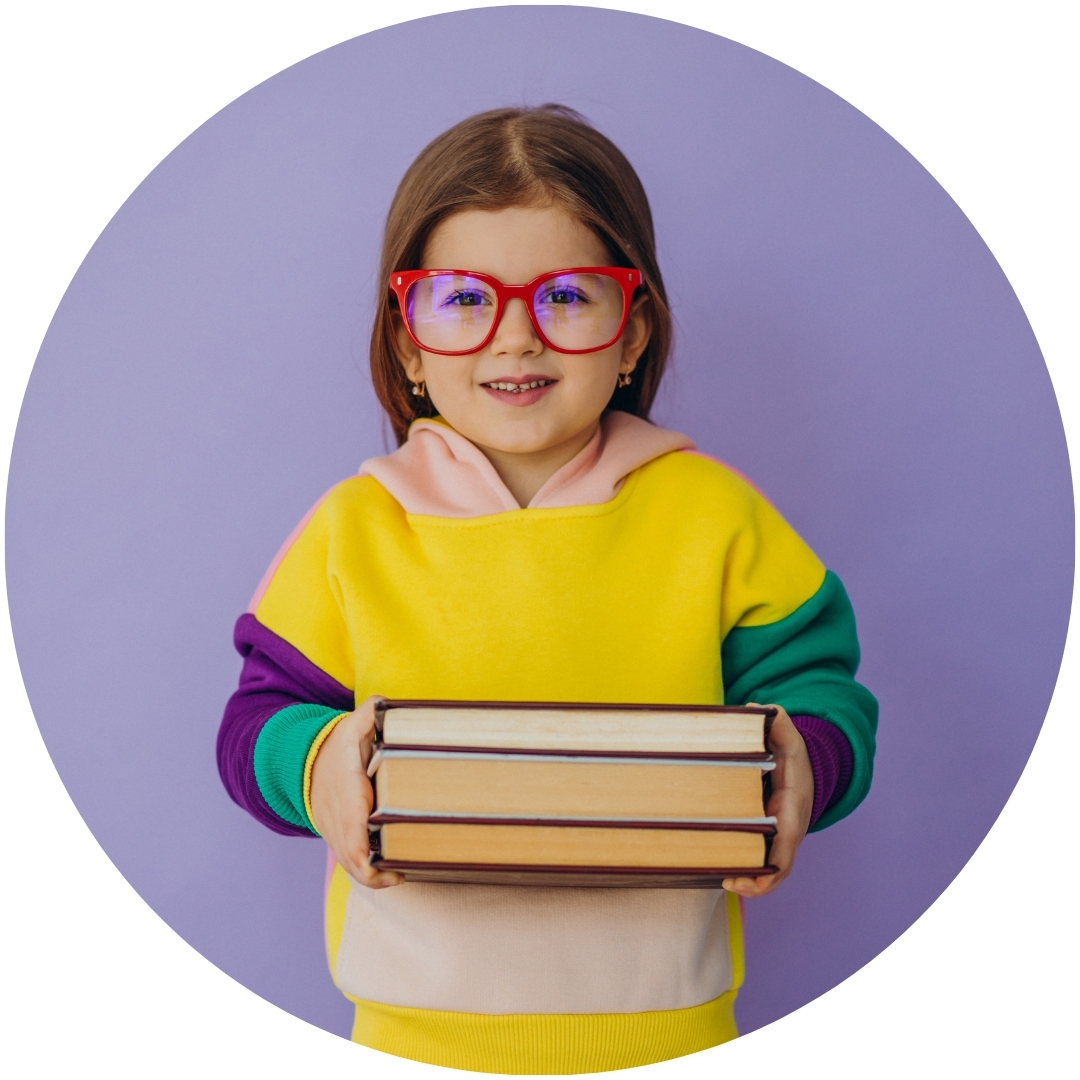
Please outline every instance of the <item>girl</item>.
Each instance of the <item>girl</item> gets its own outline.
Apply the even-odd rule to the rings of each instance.
[[[822,828],[853,810],[869,788],[877,706],[853,677],[859,659],[854,620],[844,589],[764,498],[738,474],[646,420],[668,357],[671,329],[647,199],[634,170],[614,145],[568,108],[489,111],[462,122],[430,143],[406,173],[389,212],[371,354],[373,381],[400,445],[324,495],[299,525],[267,572],[234,636],[245,665],[218,735],[219,766],[233,799],[278,833],[324,836],[332,853],[326,905],[326,939],[333,978],[356,1007],[353,1040],[399,1055],[451,1067],[519,1073],[571,1073],[634,1066],[700,1050],[736,1036],[733,1006],[743,967],[739,898],[765,894],[786,878],[807,827]],[[772,877],[727,880],[723,890],[539,888],[406,883],[369,865],[366,822],[374,797],[364,769],[371,750],[375,697],[774,704],[780,710],[769,740],[777,762],[768,812],[777,818]]]

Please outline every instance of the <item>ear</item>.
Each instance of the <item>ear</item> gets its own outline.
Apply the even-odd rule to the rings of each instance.
[[[397,356],[409,381],[414,383],[425,381],[423,366],[422,354],[409,335],[400,312],[393,308],[390,314],[391,324],[394,335]]]
[[[653,323],[651,301],[646,293],[633,300],[622,338],[623,349],[620,365],[620,374],[629,374],[634,370],[652,335]]]

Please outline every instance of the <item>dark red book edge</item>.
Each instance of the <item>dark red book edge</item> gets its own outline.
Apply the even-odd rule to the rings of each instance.
[[[410,862],[401,860],[384,860],[376,855],[370,862],[375,870],[396,871],[407,881],[440,883],[571,887],[690,888],[720,888],[725,878],[763,876],[777,872],[777,867],[770,865],[754,868],[688,868],[553,866]]]
[[[584,757],[671,760],[751,762],[767,762],[773,760],[773,754],[766,752],[730,753],[643,751],[545,749],[541,750],[532,749],[477,746],[458,746],[431,744],[403,744],[380,741],[379,748],[387,750],[406,750],[424,752],[467,753],[509,755]]]
[[[367,819],[370,826],[398,823],[465,825],[579,827],[594,827],[702,831],[725,831],[755,833],[771,836],[775,835],[775,825],[737,822],[697,822],[674,819],[657,821],[651,820],[552,818],[513,818],[449,816],[435,814],[413,815],[386,813],[378,810]]]

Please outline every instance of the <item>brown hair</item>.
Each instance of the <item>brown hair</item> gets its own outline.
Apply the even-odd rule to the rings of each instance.
[[[657,261],[651,211],[641,182],[621,151],[574,110],[553,103],[534,108],[504,108],[477,114],[455,125],[428,144],[405,173],[390,208],[384,233],[376,314],[371,343],[371,369],[376,394],[387,413],[399,444],[404,442],[412,420],[434,414],[430,399],[415,396],[398,357],[392,314],[397,305],[387,285],[393,270],[420,268],[427,239],[443,219],[467,209],[495,210],[550,201],[562,206],[594,230],[609,250],[614,264],[640,269],[651,306],[652,333],[628,387],[615,389],[610,406],[647,419],[668,358],[673,326]]]

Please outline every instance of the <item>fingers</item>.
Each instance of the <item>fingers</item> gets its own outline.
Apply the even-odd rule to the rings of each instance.
[[[384,699],[376,694],[366,699],[354,712],[357,725],[356,729],[360,744],[360,755],[362,768],[366,771],[373,755],[374,750],[376,719],[376,705]]]
[[[785,710],[778,707],[778,712],[769,730],[768,743],[769,750],[779,757],[800,752],[804,747],[802,737]]]
[[[379,889],[391,887],[403,883],[404,879],[400,874],[392,871],[377,871],[368,864],[365,864],[366,874],[360,883],[371,889]]]
[[[758,877],[737,877],[724,879],[722,886],[725,890],[749,899],[765,895],[777,887],[787,874],[777,873]]]
[[[354,710],[359,722],[359,734],[364,735],[374,732],[376,720],[375,706],[384,699],[378,695],[371,695]]]
[[[378,889],[390,887],[401,883],[403,879],[399,873],[388,871],[380,871],[370,865],[366,857],[362,862],[355,865],[352,869],[346,868],[352,878],[359,884],[372,889]]]
[[[768,894],[778,887],[790,873],[793,867],[798,841],[785,836],[778,831],[769,852],[769,862],[778,868],[775,873],[752,877],[733,877],[724,879],[722,883],[723,888],[746,898],[752,898]]]
[[[797,850],[801,837],[794,834],[790,829],[782,830],[778,829],[769,850],[769,862],[778,868],[779,874],[786,877],[793,867]]]
[[[791,871],[802,833],[792,828],[786,813],[778,813],[777,831],[769,848],[768,862],[777,868],[776,872],[770,874],[752,877],[732,877],[723,881],[723,888],[746,898],[752,898],[765,895],[773,891],[784,881]]]
[[[751,898],[765,895],[778,887],[791,871],[800,838],[796,838],[790,830],[784,830],[782,821],[778,821],[778,830],[769,849],[769,862],[778,868],[775,873],[752,877],[733,877],[725,879],[722,883],[723,888],[746,898]]]
[[[762,705],[756,702],[746,702],[747,706],[753,708],[769,708],[777,711],[769,727],[768,742],[768,749],[775,754],[780,754],[797,749],[802,740],[789,715],[783,707],[775,704],[769,705]]]
[[[776,831],[769,849],[769,862],[777,867],[776,873],[754,877],[733,876],[724,880],[723,888],[746,898],[752,898],[768,894],[778,887],[792,870],[798,848],[806,832],[813,801],[813,778],[808,756],[801,736],[785,710],[778,706],[771,706],[778,710],[770,729],[768,743],[776,762],[772,777],[772,794],[765,812],[776,818]],[[748,702],[751,707],[762,707],[758,703]]]
[[[393,886],[402,883],[404,879],[398,873],[391,871],[381,871],[371,865],[369,853],[357,853],[351,856],[346,856],[338,859],[343,868],[355,882],[368,888],[379,889]]]

